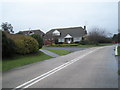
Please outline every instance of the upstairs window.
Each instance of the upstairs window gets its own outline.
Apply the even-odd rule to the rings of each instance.
[[[54,36],[60,36],[60,32],[57,30],[56,29],[53,33]]]

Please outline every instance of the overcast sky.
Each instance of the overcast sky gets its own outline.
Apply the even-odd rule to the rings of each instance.
[[[34,1],[29,0],[29,2],[26,2],[23,0],[22,1],[18,0],[11,2],[6,0],[3,2],[1,2],[2,12],[2,17],[0,21],[0,23],[5,22],[11,23],[13,25],[15,33],[16,32],[23,30],[27,30],[30,28],[34,30],[35,29],[39,29],[45,32],[49,31],[49,30],[54,28],[73,27],[82,26],[82,28],[85,24],[87,26],[87,30],[90,31],[92,27],[98,27],[106,29],[108,32],[113,34],[118,32],[118,4],[117,0],[108,0],[105,2],[104,2],[105,0],[102,0],[98,2],[94,0],[90,2],[90,0],[89,1],[85,0],[85,2],[81,1],[83,0],[78,1],[72,0],[56,0],[58,1],[51,0],[53,1],[43,0],[38,1],[34,0]]]

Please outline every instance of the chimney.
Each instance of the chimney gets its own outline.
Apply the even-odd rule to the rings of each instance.
[[[84,30],[86,30],[86,26],[84,26]]]

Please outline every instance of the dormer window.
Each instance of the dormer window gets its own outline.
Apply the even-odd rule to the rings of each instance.
[[[30,31],[29,34],[30,35],[34,34],[34,32]]]
[[[60,36],[60,32],[57,30],[56,29],[53,33],[54,36]]]
[[[73,37],[69,34],[68,34],[63,38],[71,38]]]

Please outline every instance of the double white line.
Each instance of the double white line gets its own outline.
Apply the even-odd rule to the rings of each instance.
[[[77,61],[91,53],[101,48],[97,48],[97,49],[91,51],[79,57],[69,61],[69,62],[63,64],[45,73],[29,81],[25,82],[25,83],[20,85],[13,89],[14,90],[20,89],[24,89],[29,87],[36,83],[49,76],[62,69],[68,66]]]

